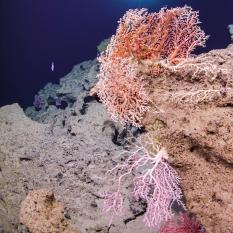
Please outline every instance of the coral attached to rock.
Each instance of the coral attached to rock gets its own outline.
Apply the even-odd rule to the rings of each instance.
[[[148,114],[145,119],[146,129],[151,130],[155,133],[155,139],[160,142],[167,150],[170,156],[169,161],[175,167],[181,178],[181,182],[186,199],[186,205],[190,212],[195,214],[197,218],[206,228],[208,232],[215,233],[229,233],[233,232],[233,156],[233,133],[232,129],[233,123],[233,47],[229,46],[227,49],[217,50],[199,56],[195,58],[191,58],[176,66],[164,68],[151,84],[151,98],[153,102],[161,111],[157,116],[154,114]]]
[[[106,171],[122,163],[119,153],[127,146],[129,153],[131,144],[135,139],[128,138],[130,125],[124,129],[118,124],[110,120],[98,98],[89,96],[90,90],[96,82],[96,77],[99,67],[98,61],[86,61],[78,65],[56,85],[49,84],[37,94],[42,102],[38,111],[33,107],[27,108],[27,114],[31,119],[25,116],[22,109],[16,104],[0,107],[0,231],[13,233],[24,232],[18,218],[20,204],[29,191],[44,188],[53,190],[57,199],[66,206],[71,223],[84,233],[106,232],[145,233],[149,231],[141,222],[146,210],[145,202],[128,198],[128,194],[133,192],[132,182],[137,174],[133,173],[125,179],[121,189],[125,205],[125,213],[123,218],[114,219],[114,224],[108,225],[108,219],[100,213],[101,205],[104,201],[100,193],[113,187],[115,181],[104,178]],[[129,84],[126,79],[123,86],[119,85],[117,94],[109,89],[102,94],[105,98],[110,93],[108,101],[119,105],[116,109],[135,117],[135,111],[140,113],[137,117],[126,119],[127,123],[135,122],[145,126],[145,130],[132,128],[133,132],[153,131],[153,140],[166,149],[169,155],[167,160],[176,170],[181,179],[181,185],[185,195],[187,209],[194,214],[209,233],[233,233],[233,159],[232,155],[233,149],[233,111],[233,46],[224,49],[211,51],[206,54],[190,57],[176,63],[169,62],[165,59],[151,59],[149,50],[142,48],[148,58],[139,62],[136,58],[141,48],[128,48],[135,54],[134,63],[138,76],[131,78]],[[62,205],[55,201],[50,191],[32,191],[22,204],[20,220],[32,231],[40,232],[39,225],[46,231],[52,225],[54,231],[69,231]],[[66,102],[65,108],[58,107],[55,100]],[[112,79],[107,85],[110,89],[112,83],[121,81]],[[121,75],[129,76],[123,68]],[[135,25],[129,22],[129,29]],[[146,101],[148,96],[150,112]],[[140,103],[146,108],[140,109]],[[127,84],[136,85],[128,88]],[[130,97],[130,102],[123,97]],[[141,20],[140,15],[135,20]],[[131,41],[126,36],[125,41]]]
[[[131,124],[138,127],[142,127],[142,120],[145,114],[149,109],[150,99],[145,86],[149,86],[151,77],[144,73],[140,72],[140,64],[149,59],[156,61],[163,59],[167,59],[169,63],[176,64],[189,57],[192,51],[198,46],[204,46],[207,38],[199,26],[198,14],[199,13],[186,6],[169,9],[163,8],[157,13],[148,13],[146,9],[137,9],[127,11],[123,17],[119,20],[119,24],[116,33],[108,44],[106,52],[101,54],[99,58],[100,66],[99,81],[92,92],[97,93],[100,99],[105,105],[109,113],[113,120],[118,120],[123,124]],[[156,65],[152,68],[155,69]]]

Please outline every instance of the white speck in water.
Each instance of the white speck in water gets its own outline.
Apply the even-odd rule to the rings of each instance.
[[[51,65],[51,70],[54,71],[54,62],[52,62]]]

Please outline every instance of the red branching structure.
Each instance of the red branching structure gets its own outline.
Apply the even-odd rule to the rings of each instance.
[[[180,7],[169,9],[163,8],[157,13],[148,13],[146,9],[137,10],[129,10],[122,18],[119,22],[119,26],[116,33],[111,42],[111,51],[109,54],[109,58],[113,59],[117,57],[128,57],[132,56],[138,60],[151,59],[168,59],[169,62],[173,63],[177,63],[182,59],[186,59],[197,46],[205,46],[205,42],[208,37],[204,33],[199,26],[200,22],[198,18],[199,16],[197,11],[193,11],[191,7],[186,6],[184,7]]]
[[[199,26],[198,11],[193,11],[191,7],[186,6],[169,9],[163,8],[157,13],[150,13],[145,9],[128,10],[120,20],[116,35],[113,35],[106,51],[98,59],[100,63],[100,72],[98,76],[99,81],[91,93],[97,93],[101,100],[107,108],[108,112],[113,120],[120,121],[124,126],[127,122],[138,127],[143,125],[142,120],[148,110],[151,103],[146,88],[148,84],[148,78],[144,77],[139,71],[138,65],[144,60],[158,61],[166,59],[171,64],[176,64],[189,57],[192,51],[198,46],[205,46],[205,42],[207,38]],[[154,74],[159,74],[159,70],[154,67]]]
[[[190,217],[187,213],[180,213],[178,217],[174,217],[166,222],[160,229],[158,232],[159,233],[207,233],[206,231],[201,225],[194,217]]]

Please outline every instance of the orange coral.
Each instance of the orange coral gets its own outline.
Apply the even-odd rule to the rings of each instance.
[[[199,28],[198,12],[192,10],[192,8],[186,6],[181,8],[180,7],[169,9],[163,8],[157,13],[148,13],[145,9],[137,10],[129,10],[119,22],[119,26],[116,34],[111,41],[113,49],[109,55],[111,59],[117,57],[127,57],[132,56],[138,60],[147,59],[160,59],[167,58],[171,62],[176,63],[183,58],[187,58],[196,46],[204,46],[207,38],[204,32]]]
[[[146,80],[139,71],[139,64],[142,65],[147,61],[152,61],[152,65],[157,60],[166,59],[171,63],[176,64],[189,56],[196,46],[204,46],[207,38],[204,32],[199,28],[198,12],[192,10],[192,8],[187,6],[180,8],[180,7],[169,9],[163,8],[157,13],[148,13],[146,9],[141,9],[129,10],[120,20],[116,35],[112,36],[111,40],[107,48],[106,52],[99,57],[100,67],[99,81],[97,85],[92,91],[92,93],[97,92],[100,99],[106,106],[113,120],[120,120],[121,124],[130,123],[136,126],[141,126],[143,117],[149,108],[149,98],[145,89],[148,79]],[[152,76],[158,76],[161,70],[159,66],[154,65],[151,70]]]

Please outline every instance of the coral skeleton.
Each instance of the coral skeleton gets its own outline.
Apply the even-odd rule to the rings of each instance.
[[[220,90],[210,89],[205,89],[201,90],[197,90],[183,91],[176,92],[171,94],[171,100],[178,103],[180,102],[183,103],[198,103],[208,101],[208,102],[212,101],[216,98],[221,98],[221,92]]]

